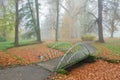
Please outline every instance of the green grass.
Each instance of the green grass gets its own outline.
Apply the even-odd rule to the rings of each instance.
[[[20,41],[19,44],[21,46],[30,45],[39,43],[37,41],[33,41],[27,40],[29,41]]]
[[[114,53],[117,54],[119,54],[120,56],[120,47],[114,45],[113,47],[113,45],[105,44],[103,45]]]
[[[57,73],[65,75],[68,74],[68,71],[64,69],[59,69],[55,71],[57,72]]]
[[[14,46],[13,42],[0,42],[0,51],[5,50],[9,48],[14,47]]]
[[[65,46],[66,47],[71,47],[72,46],[71,43],[67,42],[56,42],[49,44],[48,47],[51,48],[55,45],[61,47]]]
[[[102,45],[104,46],[108,49],[112,51],[114,55],[115,54],[116,54],[120,55],[120,40],[118,39],[112,39],[108,40],[105,44]]]
[[[0,42],[0,51],[4,51],[10,48],[14,47],[14,42]],[[29,41],[21,41],[20,40],[19,45],[22,46],[33,44],[38,43],[36,41],[32,41],[28,40]]]
[[[47,46],[50,48],[52,48],[60,51],[64,51],[62,52],[66,51],[71,47],[72,47],[71,43],[67,42],[54,42],[56,43],[52,43]]]
[[[54,42],[56,43],[52,43],[47,46],[50,48],[52,48],[60,51],[65,52],[71,48],[72,46],[72,44],[68,42]],[[77,51],[81,49],[81,45],[80,45],[76,46],[76,47],[72,49],[72,53]]]

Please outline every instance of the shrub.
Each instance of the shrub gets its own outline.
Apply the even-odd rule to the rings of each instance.
[[[82,35],[81,39],[84,41],[93,41],[95,38],[95,36],[90,34],[84,34],[86,35]]]

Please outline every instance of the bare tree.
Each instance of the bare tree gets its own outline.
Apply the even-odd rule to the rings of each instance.
[[[37,41],[40,42],[41,42],[41,35],[40,30],[39,17],[39,7],[38,0],[35,0],[36,8],[36,12],[37,16],[36,14],[37,22]]]
[[[58,35],[59,31],[59,11],[60,13],[59,5],[60,1],[58,0],[56,2],[57,10],[57,14],[56,21],[57,19],[56,24],[56,31],[55,29],[56,32],[55,37],[56,41],[58,41],[58,37],[59,33]]]
[[[98,0],[98,32],[99,42],[104,43],[103,32],[102,20],[102,16],[103,6],[103,0]]]
[[[114,33],[115,33],[115,31],[117,31],[118,30],[118,27],[117,26],[119,25],[117,23],[119,23],[120,20],[120,16],[119,16],[119,3],[118,3],[118,0],[109,0],[109,1],[106,1],[107,4],[104,4],[104,21],[105,21],[105,26],[110,34],[110,36],[112,38],[114,37]],[[104,2],[105,2],[105,1]]]

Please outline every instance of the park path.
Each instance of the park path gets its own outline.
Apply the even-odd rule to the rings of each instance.
[[[30,66],[24,66],[12,68],[8,68],[3,70],[0,70],[0,80],[50,80],[46,78],[51,75],[52,75],[52,72],[49,72],[49,71],[42,68],[43,67],[32,65],[28,65]]]

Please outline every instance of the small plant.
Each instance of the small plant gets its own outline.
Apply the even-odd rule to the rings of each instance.
[[[21,60],[19,61],[23,61],[23,58],[19,56],[14,55],[16,59]]]
[[[95,36],[90,34],[84,34],[86,35],[82,35],[81,39],[84,41],[93,41],[95,38]]]
[[[60,74],[69,74],[67,73],[69,72],[64,69],[57,69],[56,72]]]

